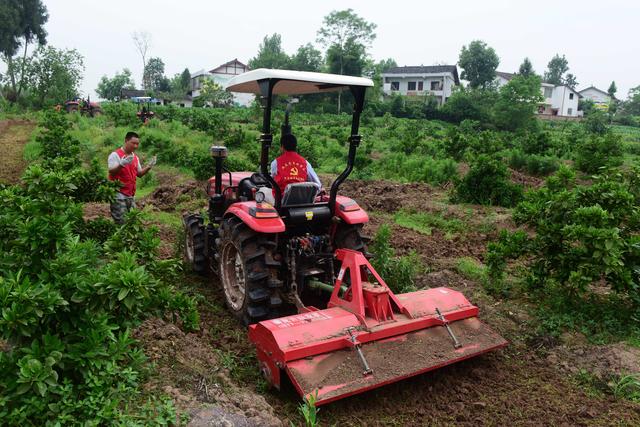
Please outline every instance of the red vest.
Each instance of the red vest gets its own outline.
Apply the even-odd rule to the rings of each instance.
[[[116,180],[121,182],[122,186],[119,191],[121,193],[132,198],[135,194],[136,190],[136,183],[138,167],[138,158],[134,153],[134,158],[132,162],[120,169],[118,173],[114,174],[109,174],[109,180],[114,181]],[[115,151],[120,159],[127,155],[121,147]]]
[[[285,189],[288,184],[292,183],[307,182],[307,162],[304,158],[294,151],[286,151],[276,159],[277,173],[275,179],[283,195]]]

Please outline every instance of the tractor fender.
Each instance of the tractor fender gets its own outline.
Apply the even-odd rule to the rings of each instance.
[[[285,231],[285,225],[275,209],[270,205],[262,204],[258,204],[254,201],[233,203],[224,214],[224,219],[232,216],[236,216],[251,229],[259,233],[280,233]]]
[[[369,219],[368,215],[365,210],[360,207],[355,200],[344,196],[336,196],[336,202],[335,215],[342,219],[346,223],[351,225],[367,223]]]

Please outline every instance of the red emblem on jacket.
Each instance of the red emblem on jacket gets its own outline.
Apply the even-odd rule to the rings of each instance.
[[[287,185],[291,183],[307,182],[307,162],[304,158],[294,151],[286,151],[276,159],[277,173],[275,179],[283,194]]]

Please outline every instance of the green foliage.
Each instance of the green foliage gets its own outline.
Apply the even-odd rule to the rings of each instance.
[[[113,78],[109,79],[106,75],[101,78],[96,89],[96,93],[102,98],[112,101],[120,98],[122,89],[135,89],[135,86],[130,69],[124,68],[121,73],[116,73]]]
[[[575,164],[578,170],[587,173],[593,173],[597,172],[602,168],[619,166],[622,162],[622,144],[619,136],[611,132],[608,132],[603,135],[595,134],[589,134],[577,145],[575,152]]]
[[[636,402],[640,402],[640,375],[636,374],[625,374],[611,380],[609,384],[610,384],[611,391],[615,398],[619,399],[622,398]]]
[[[446,238],[450,238],[455,234],[463,232],[467,226],[462,220],[455,218],[447,219],[441,213],[421,212],[412,212],[401,210],[394,215],[394,219],[397,224],[404,227],[412,229],[422,234],[431,235],[434,227],[444,232]]]
[[[567,60],[563,54],[561,58],[559,54],[555,54],[548,64],[548,68],[544,75],[543,81],[556,85],[560,85],[564,84],[564,73],[569,69]]]
[[[460,202],[490,205],[496,205],[509,207],[515,205],[522,197],[523,192],[522,187],[509,181],[509,173],[507,167],[499,160],[490,157],[486,155],[480,155],[475,162],[471,164],[471,168],[465,177],[461,181],[456,184],[454,200]]]
[[[383,279],[389,287],[395,293],[401,293],[415,290],[415,279],[416,275],[423,271],[424,267],[417,253],[411,252],[405,256],[396,256],[394,249],[390,246],[391,231],[388,225],[382,225],[378,230],[371,245],[368,247],[374,255],[372,264],[376,271]]]
[[[256,57],[250,59],[248,63],[249,68],[254,69],[262,68],[279,69],[284,69],[288,67],[290,61],[288,56],[282,48],[282,39],[280,34],[275,33],[270,36],[266,35],[259,47]]]
[[[316,427],[318,424],[317,418],[317,414],[319,410],[316,406],[317,396],[317,390],[305,396],[303,401],[298,407],[298,411],[303,418],[306,427]]]
[[[37,107],[41,107],[56,104],[61,104],[71,97],[77,96],[84,69],[84,58],[76,49],[67,50],[59,49],[49,46],[37,48],[27,64],[28,82],[27,88],[33,104]]]
[[[104,103],[101,106],[102,112],[113,121],[116,126],[121,126],[133,128],[138,128],[140,125],[140,120],[136,115],[138,109],[136,105],[129,101]]]
[[[557,174],[549,178],[543,188],[527,194],[513,214],[517,223],[530,227],[534,233],[532,237],[522,232],[513,233],[503,232],[497,242],[490,244],[487,260],[492,278],[500,282],[508,259],[526,258],[529,267],[525,278],[529,292],[538,297],[543,297],[548,310],[544,317],[558,325],[580,324],[584,331],[593,334],[603,330],[628,331],[632,324],[637,325],[637,318],[640,308],[640,290],[638,286],[638,262],[640,258],[638,232],[640,228],[640,214],[637,170],[630,173],[608,172],[595,177],[592,186],[575,185],[575,175],[568,169],[562,167]],[[561,317],[556,313],[567,313]]]
[[[553,157],[541,156],[533,154],[527,154],[518,150],[514,150],[509,157],[509,166],[513,169],[521,171],[534,176],[545,176],[557,171],[559,167],[559,163],[557,159]]]
[[[487,272],[486,267],[481,263],[473,258],[467,257],[457,258],[455,266],[457,272],[467,279],[476,281],[482,283],[486,280]]]
[[[518,75],[513,78],[505,85],[500,88],[498,100],[493,108],[493,120],[497,127],[502,129],[514,131],[520,129],[532,126],[535,112],[539,104],[544,100],[540,90],[541,79],[535,75],[526,77]]]
[[[481,88],[485,88],[491,85],[495,78],[495,72],[500,61],[494,49],[490,47],[484,42],[480,40],[474,40],[468,46],[463,46],[459,58],[458,63],[462,70],[461,78],[469,81],[469,86],[474,89]]]
[[[171,286],[177,267],[175,262],[157,260],[154,256],[158,242],[155,230],[144,227],[138,212],[132,212],[127,223],[101,245],[104,233],[96,239],[91,230],[105,233],[105,226],[84,223],[80,201],[87,198],[87,178],[81,166],[73,161],[77,153],[64,153],[51,162],[30,166],[25,173],[22,185],[0,188],[1,199],[9,202],[0,205],[0,305],[0,336],[8,345],[8,350],[0,352],[0,420],[6,425],[42,425],[53,422],[63,425],[75,423],[130,424],[140,419],[128,415],[127,404],[141,394],[138,390],[145,358],[130,335],[130,329],[147,316],[167,316],[180,321],[186,329],[198,327],[198,316],[194,301]],[[135,417],[143,416],[145,424],[176,423],[176,412],[168,403],[151,401]],[[65,140],[66,122],[55,115],[45,115],[46,139],[58,134]],[[90,200],[113,197],[113,191],[98,191]],[[72,168],[58,168],[60,161],[67,162]]]

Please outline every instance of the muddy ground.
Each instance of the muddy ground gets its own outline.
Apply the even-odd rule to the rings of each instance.
[[[0,164],[0,184],[14,184],[18,181],[27,163],[23,160],[23,153],[24,147],[29,140],[35,126],[32,122],[21,120],[2,120],[0,123],[0,149],[3,154],[3,160]]]
[[[615,373],[639,372],[640,351],[621,343],[607,346],[592,346],[576,334],[568,334],[560,340],[545,340],[534,335],[535,321],[524,304],[509,300],[496,300],[486,294],[480,285],[456,272],[455,260],[462,256],[482,261],[486,243],[502,228],[513,228],[507,210],[500,208],[449,205],[447,191],[422,184],[397,184],[377,181],[367,182],[349,181],[340,193],[353,197],[371,213],[371,222],[364,230],[372,236],[381,223],[390,223],[390,215],[399,210],[425,210],[464,220],[469,225],[464,232],[448,236],[436,229],[429,236],[392,224],[392,244],[400,254],[415,250],[430,270],[417,280],[419,287],[447,286],[461,291],[480,308],[480,318],[510,342],[505,349],[324,406],[320,409],[319,418],[322,425],[567,425],[640,425],[640,405],[597,392],[577,381],[577,375],[584,371],[604,379]],[[255,397],[254,407],[270,421],[273,414],[285,425],[302,422],[297,410],[299,398],[287,383],[281,392],[267,390],[257,371],[252,349],[246,338],[246,332],[224,308],[222,296],[215,280],[190,276],[189,281],[204,298],[201,308],[203,330],[191,336],[198,344],[189,344],[190,348],[208,349],[216,357],[208,361],[237,390]],[[190,359],[200,360],[206,350],[182,353],[186,361],[172,357],[157,359],[160,374],[153,387],[176,394],[178,400],[189,402],[181,407],[195,416],[194,421],[203,422],[197,408],[217,403],[239,417],[229,425],[244,425],[254,412],[228,402],[228,398],[202,392],[202,381],[191,374]],[[191,194],[194,183],[185,184],[152,193],[144,202],[154,206],[167,199],[167,194]],[[154,340],[144,339],[145,348],[154,355]],[[204,419],[219,419],[220,413],[209,409]],[[182,207],[178,202],[172,209],[177,215]],[[171,212],[171,206],[156,207]],[[487,227],[487,217],[494,226]]]

